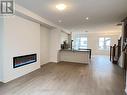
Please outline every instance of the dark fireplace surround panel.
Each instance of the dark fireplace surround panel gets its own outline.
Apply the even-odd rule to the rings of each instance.
[[[37,60],[37,54],[28,54],[30,55],[25,55],[21,56],[13,57],[13,68],[15,68],[23,66],[28,64],[35,63]]]

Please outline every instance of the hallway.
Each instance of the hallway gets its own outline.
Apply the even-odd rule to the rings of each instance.
[[[121,68],[116,65],[111,64],[108,57],[104,56],[94,56],[92,59],[90,64],[88,65],[81,64],[75,63],[61,62],[57,64],[55,64],[49,63],[43,66],[42,67],[42,68],[35,71],[29,74],[10,82],[6,84],[1,84],[0,87],[0,95],[124,95],[124,85],[123,72]]]

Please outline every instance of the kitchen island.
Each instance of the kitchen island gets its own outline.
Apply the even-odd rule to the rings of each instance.
[[[63,49],[59,51],[58,60],[60,61],[64,61],[71,62],[80,63],[89,64],[90,63],[91,55],[91,49],[79,50]]]

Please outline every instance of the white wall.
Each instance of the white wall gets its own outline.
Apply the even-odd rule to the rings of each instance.
[[[50,62],[58,62],[58,53],[60,49],[60,46],[61,42],[60,44],[61,40],[61,30],[59,29],[53,29],[52,31],[51,29],[50,38],[50,47],[49,45],[50,49]]]
[[[40,60],[41,64],[41,65],[45,64],[51,61],[49,59],[49,53],[50,45],[49,41],[50,43],[50,32],[51,30],[43,26],[42,25],[40,29],[41,33],[40,31],[41,43],[41,58],[40,56],[41,62]]]
[[[2,81],[3,75],[2,77],[3,71],[3,63],[2,65],[3,61],[3,51],[2,46],[3,48],[3,41],[2,43],[3,39],[3,30],[4,32],[3,28],[4,24],[3,26],[4,22],[3,24],[3,18],[0,18],[0,81]]]
[[[62,32],[59,28],[53,29],[52,30],[47,28],[43,26],[41,26],[40,30],[41,28],[41,37],[40,35],[41,39],[41,65],[45,64],[49,62],[56,62],[54,63],[58,62],[58,53],[60,49],[60,47],[63,42],[63,41],[67,40],[68,42],[68,34],[64,32]]]
[[[116,44],[117,44],[117,41],[119,37],[120,33],[116,33],[114,34],[110,33],[96,32],[87,32],[89,33],[83,32],[72,32],[72,38],[74,41],[74,35],[81,34],[85,34],[88,38],[88,48],[92,49],[92,54],[95,55],[109,55],[109,51],[100,50],[98,49],[99,47],[98,48],[99,42],[99,37],[110,37],[111,39],[111,45]]]
[[[15,16],[11,17],[8,17],[4,19],[4,28],[3,49],[4,54],[2,55],[4,56],[3,63],[3,82],[7,82],[14,79],[24,75],[39,68],[40,68],[40,25],[36,23],[19,17]],[[14,69],[13,66],[13,57],[23,55],[31,54],[33,53],[37,53],[37,62]]]
[[[68,42],[68,34],[64,32],[61,32],[61,43],[62,45],[65,40]]]

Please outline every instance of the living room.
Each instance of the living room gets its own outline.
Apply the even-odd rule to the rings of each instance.
[[[2,6],[6,3],[11,1],[6,0],[6,2],[1,2],[0,33],[0,82],[1,80],[0,87],[1,95],[43,95],[60,95],[58,94],[67,95],[107,95],[107,93],[110,95],[122,95],[125,93],[124,80],[124,65],[120,65],[124,62],[119,59],[119,64],[112,64],[109,59],[110,53],[110,47],[117,43],[118,39],[119,39],[124,35],[122,34],[124,25],[122,21],[127,15],[126,7],[127,1],[124,0],[118,1],[113,0],[109,1],[102,0],[98,2],[97,0],[92,1],[86,0],[78,0],[80,1],[72,0],[68,1],[62,0],[61,1],[55,0],[42,0],[35,1],[25,0],[17,0],[15,1],[11,0],[14,9],[12,14],[5,13],[1,14],[6,10],[2,10]],[[117,84],[122,88],[115,87]],[[101,84],[106,87],[101,88]],[[58,89],[63,86],[60,90]],[[26,92],[21,92],[24,90]],[[114,70],[114,72],[111,71]]]

